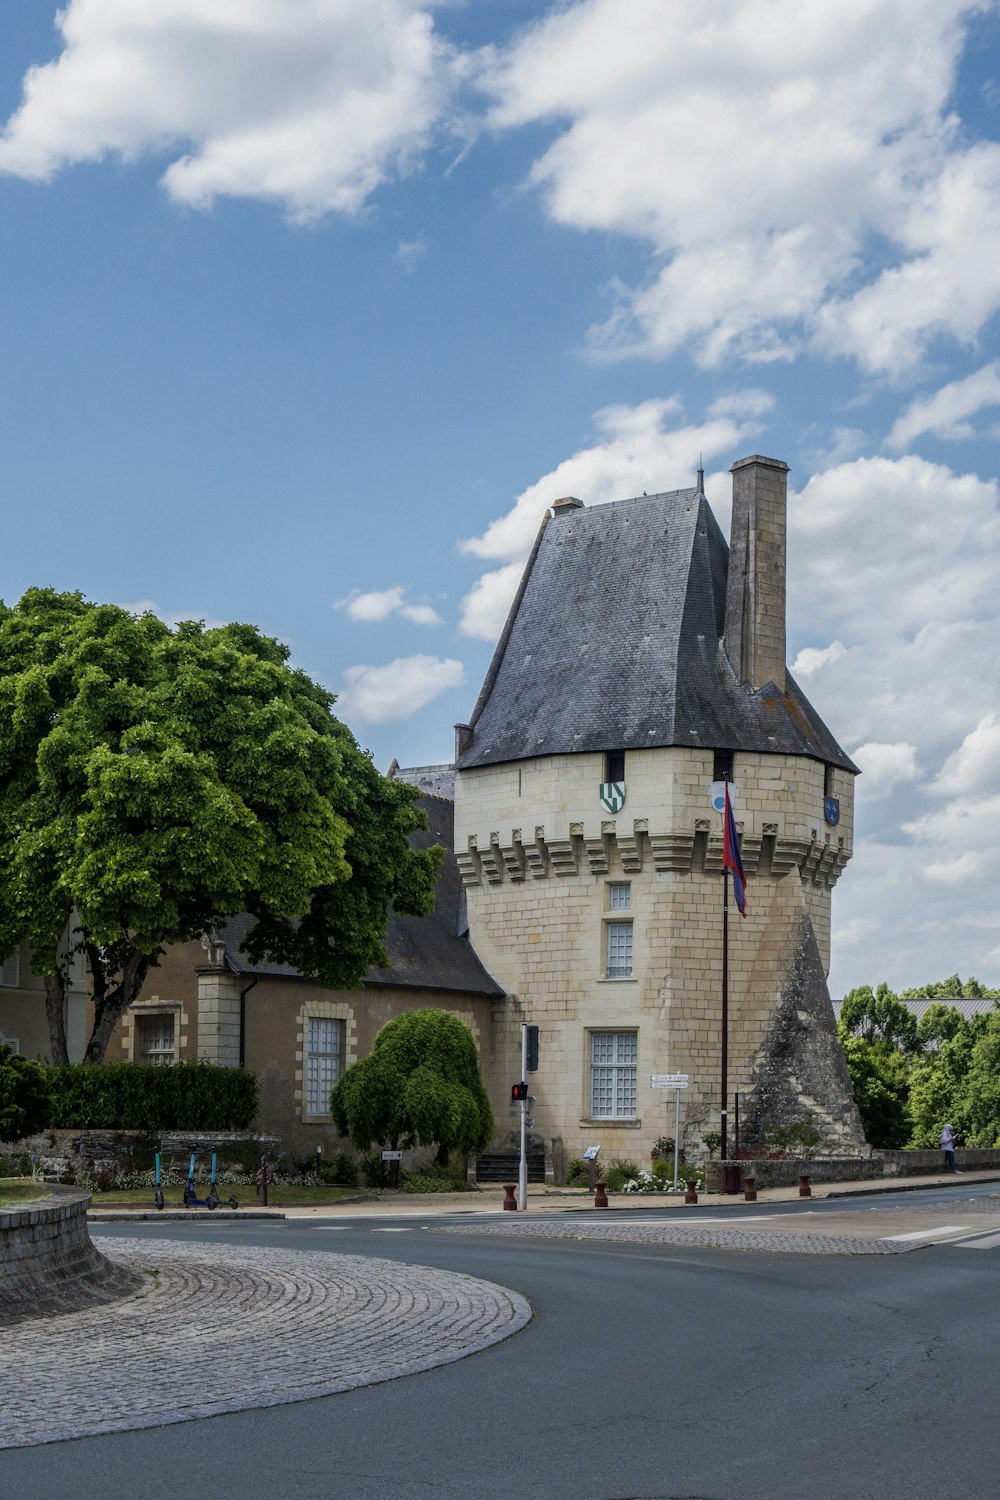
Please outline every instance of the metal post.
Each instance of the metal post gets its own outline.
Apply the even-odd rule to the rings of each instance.
[[[674,1192],[678,1191],[679,1185],[679,1137],[680,1103],[681,1089],[675,1088],[675,1126],[674,1149],[674,1167],[673,1182]]]
[[[518,1205],[520,1210],[527,1210],[527,1170],[526,1137],[527,1100],[523,1098],[520,1102],[520,1148]],[[527,1080],[527,1024],[521,1023],[521,1080]]]
[[[734,1159],[740,1160],[740,1134],[739,1111],[739,1091],[734,1092]]]
[[[722,1014],[721,1021],[721,1158],[723,1163],[728,1157],[728,957],[729,871],[724,869],[723,930]]]

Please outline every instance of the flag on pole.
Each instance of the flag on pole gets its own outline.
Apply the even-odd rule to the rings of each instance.
[[[742,862],[739,838],[729,794],[728,781],[725,786],[723,869],[732,871],[734,895],[737,906],[742,916],[746,916],[746,879]]]

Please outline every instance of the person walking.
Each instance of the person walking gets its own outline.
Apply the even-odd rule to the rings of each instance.
[[[940,1135],[940,1144],[945,1156],[946,1164],[955,1175],[962,1175],[961,1171],[957,1168],[955,1158],[955,1137],[953,1128],[951,1124],[945,1123]]]

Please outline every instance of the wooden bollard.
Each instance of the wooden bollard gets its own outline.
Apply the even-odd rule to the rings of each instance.
[[[756,1180],[754,1176],[749,1176],[744,1179],[744,1197],[746,1202],[757,1202]]]
[[[609,1203],[607,1193],[606,1184],[604,1181],[598,1180],[595,1185],[595,1190],[594,1208],[609,1208]]]
[[[508,1211],[517,1211],[518,1206],[515,1195],[517,1184],[504,1184],[504,1195],[503,1210]]]
[[[807,1197],[811,1196],[811,1188],[808,1174],[803,1173],[799,1175],[799,1197]]]
[[[686,1179],[686,1190],[684,1200],[684,1204],[698,1204],[697,1185],[697,1179]]]

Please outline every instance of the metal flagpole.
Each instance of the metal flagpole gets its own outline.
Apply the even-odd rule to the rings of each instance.
[[[527,1100],[523,1098],[520,1102],[520,1146],[518,1206],[521,1211],[527,1210],[527,1177],[526,1136]],[[521,1024],[521,1080],[527,1080],[527,1024]]]
[[[723,924],[722,1012],[721,1019],[721,1159],[724,1163],[728,1157],[728,966],[729,886],[729,871],[724,867]]]

